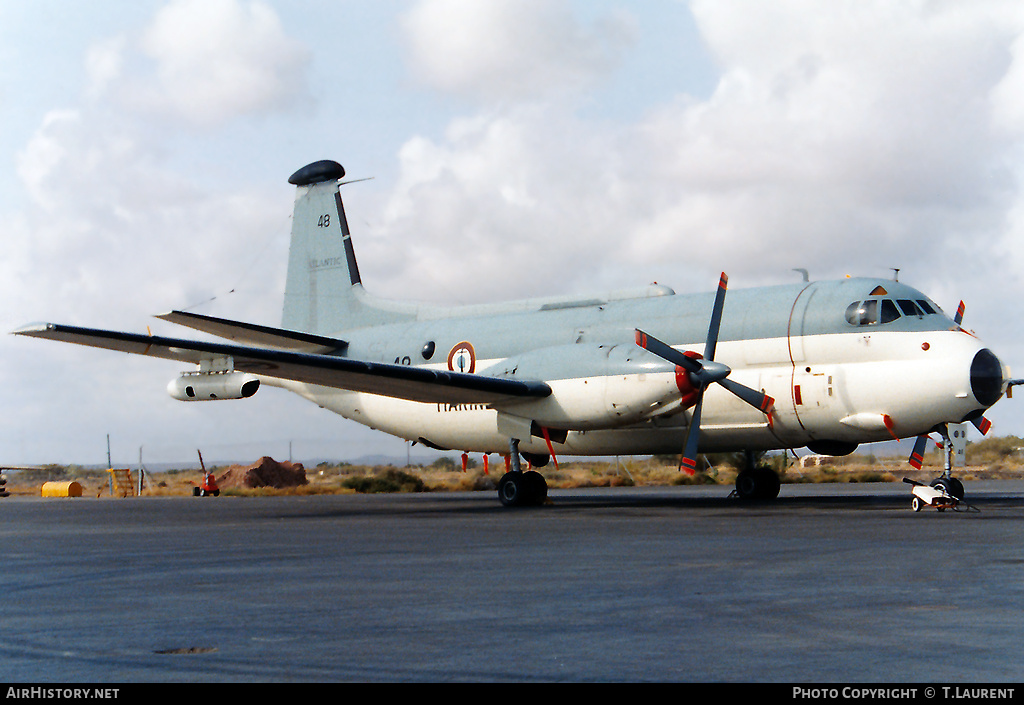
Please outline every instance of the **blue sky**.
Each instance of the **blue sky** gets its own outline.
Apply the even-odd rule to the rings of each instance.
[[[189,0],[136,2],[0,1],[0,226],[7,251],[0,265],[5,330],[38,320],[178,335],[151,315],[175,308],[275,325],[279,322],[294,170],[322,157],[342,162],[352,178],[373,177],[344,191],[365,284],[378,295],[458,303],[630,287],[658,280],[681,292],[709,290],[726,269],[733,288],[794,281],[793,267],[806,267],[814,278],[899,274],[951,311],[964,298],[968,324],[1020,373],[1024,367],[1018,311],[1024,262],[1020,152],[1024,123],[1024,13],[1015,2],[837,1],[705,1],[431,0],[400,2]],[[2,462],[104,462],[109,433],[117,462],[159,461],[258,455],[350,458],[373,452],[405,454],[405,446],[272,388],[240,403],[181,404],[163,392],[174,365],[4,335],[0,451]],[[991,411],[996,433],[1024,435],[1024,411],[1011,399]]]

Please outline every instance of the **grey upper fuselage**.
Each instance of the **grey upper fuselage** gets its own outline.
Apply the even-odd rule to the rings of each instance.
[[[632,344],[637,327],[675,346],[700,347],[705,342],[714,294],[674,294],[666,286],[637,291],[635,298],[593,297],[447,308],[378,302],[404,321],[337,331],[337,336],[349,342],[348,355],[354,358],[416,365],[443,362],[448,351],[462,341],[472,342],[479,360],[503,359],[543,348],[581,344]],[[841,280],[730,290],[726,299],[719,342],[833,334],[862,334],[866,331],[910,331],[947,330],[956,326],[935,304],[917,290],[893,280],[850,278]],[[845,314],[851,303],[873,299],[925,301],[935,310],[934,314],[901,316],[889,322],[859,325],[848,322]],[[424,349],[434,349],[429,359],[423,355]]]
[[[715,294],[713,287],[703,294],[675,294],[669,287],[654,285],[636,290],[584,296],[453,307],[390,301],[371,296],[363,287],[339,187],[344,168],[328,160],[305,166],[289,179],[297,188],[282,328],[338,338],[348,344],[336,353],[358,360],[413,365],[445,363],[450,351],[463,341],[471,343],[477,361],[495,361],[566,346],[549,357],[534,355],[530,365],[534,374],[586,376],[578,358],[567,365],[565,357],[577,357],[572,346],[609,346],[633,344],[637,328],[673,346],[701,346],[706,340]],[[930,309],[939,310],[918,291],[892,280],[847,278],[839,281],[803,282],[786,285],[728,291],[718,340],[723,343],[742,340],[798,340],[804,336],[863,332],[864,327],[896,331],[948,329],[956,324],[940,313],[899,317],[891,322],[860,326],[846,322],[849,304],[871,298],[880,299],[926,301]],[[764,363],[784,363],[778,343],[769,343],[747,355]]]

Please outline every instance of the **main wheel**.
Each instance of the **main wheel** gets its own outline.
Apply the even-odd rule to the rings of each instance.
[[[547,485],[545,479],[539,472],[533,471],[528,471],[523,474],[523,479],[527,492],[526,501],[530,504],[543,504],[547,497]]]
[[[497,490],[500,502],[506,507],[534,505],[543,503],[547,496],[547,487],[546,482],[541,474],[535,471],[525,472],[506,472],[499,481]]]
[[[525,483],[522,481],[522,472],[506,472],[499,481],[497,489],[499,499],[502,505],[507,507],[518,506],[523,503],[524,487]]]
[[[759,483],[761,492],[760,497],[763,499],[776,499],[780,493],[781,485],[780,479],[777,473],[771,469],[766,467],[758,468],[760,474]]]
[[[739,472],[736,481],[736,491],[741,499],[777,499],[780,489],[780,481],[778,476],[771,468],[760,467]]]
[[[740,472],[736,479],[736,492],[741,499],[752,499],[756,497],[757,489],[757,483],[754,471],[750,470],[745,470]]]

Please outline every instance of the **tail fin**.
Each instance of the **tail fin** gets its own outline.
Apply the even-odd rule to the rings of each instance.
[[[339,188],[339,180],[345,176],[344,168],[336,162],[325,160],[307,165],[293,174],[288,181],[297,187],[293,218],[282,322],[282,328],[316,334],[328,334],[348,329],[408,319],[409,315],[374,305],[363,289]]]

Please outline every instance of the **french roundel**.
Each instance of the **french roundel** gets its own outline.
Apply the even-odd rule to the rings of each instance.
[[[454,346],[449,353],[447,358],[448,368],[451,371],[463,373],[473,373],[475,370],[475,352],[473,347],[469,342],[463,341]]]

